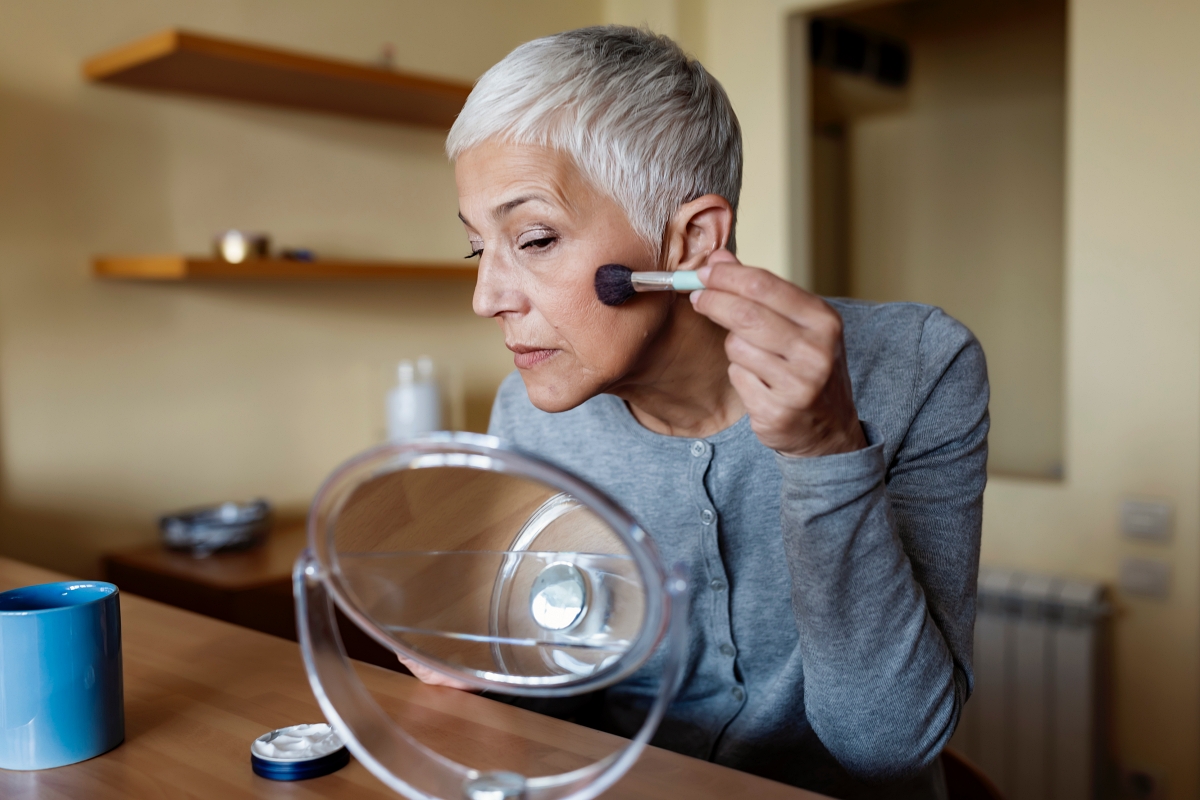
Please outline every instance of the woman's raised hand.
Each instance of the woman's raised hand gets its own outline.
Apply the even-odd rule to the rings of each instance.
[[[714,252],[697,272],[706,289],[690,294],[693,308],[729,331],[724,347],[730,362],[728,376],[750,414],[752,429],[763,444],[787,456],[808,457],[848,452],[868,446],[855,406],[845,353],[840,315],[824,300],[762,269],[742,265],[732,253],[723,249]]]

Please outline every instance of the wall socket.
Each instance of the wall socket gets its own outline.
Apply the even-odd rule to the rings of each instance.
[[[1120,512],[1121,531],[1127,537],[1150,542],[1165,543],[1170,541],[1172,533],[1171,517],[1172,508],[1169,502],[1159,499],[1131,499],[1122,500]]]
[[[1122,558],[1119,567],[1118,585],[1123,592],[1130,595],[1158,599],[1164,599],[1168,596],[1170,587],[1170,565],[1164,560],[1133,557]]]

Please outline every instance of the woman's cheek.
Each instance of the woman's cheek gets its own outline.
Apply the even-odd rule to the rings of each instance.
[[[562,348],[567,351],[555,359],[554,368],[532,376],[544,398],[555,405],[576,405],[603,391],[624,377],[637,362],[643,351],[668,315],[670,304],[668,296],[639,296],[626,305],[614,308],[600,304],[594,290],[594,272],[574,273],[565,264],[555,277],[568,279],[555,284],[539,280],[529,293],[542,318],[553,328]]]
[[[606,378],[619,377],[609,374],[614,367],[623,360],[624,352],[629,338],[625,329],[631,321],[630,309],[611,308],[600,303],[596,297],[594,287],[588,285],[588,297],[573,297],[568,311],[571,329],[567,336],[578,356],[586,361]]]
[[[597,334],[589,339],[588,347],[589,359],[597,373],[602,375],[607,386],[620,380],[636,367],[648,347],[655,339],[667,315],[657,298],[639,297],[627,305],[614,309],[602,306],[603,311],[596,314],[599,318],[591,328]]]

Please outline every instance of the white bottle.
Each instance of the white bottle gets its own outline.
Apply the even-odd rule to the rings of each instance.
[[[387,394],[387,417],[388,439],[394,442],[416,437],[432,431],[440,430],[442,426],[440,396],[434,373],[432,360],[425,355],[417,359],[415,370],[412,360],[403,360],[398,365],[398,385]]]

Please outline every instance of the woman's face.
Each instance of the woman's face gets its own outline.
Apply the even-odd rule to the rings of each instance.
[[[568,156],[546,148],[491,142],[470,149],[457,159],[456,172],[460,211],[472,251],[479,254],[479,275],[472,306],[477,315],[497,318],[534,405],[545,411],[565,411],[614,386],[635,369],[668,319],[673,293],[642,295],[617,308],[601,305],[594,291],[594,277],[598,266],[616,262],[639,272],[656,269],[657,255],[635,232],[623,210],[612,199],[594,189]]]

